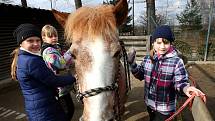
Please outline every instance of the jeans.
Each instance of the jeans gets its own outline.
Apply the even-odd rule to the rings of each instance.
[[[74,112],[74,107],[75,109],[74,104],[72,98],[70,94],[71,93],[68,93],[64,95],[60,97],[59,96],[59,101],[64,110],[65,114],[66,113],[68,120],[69,121],[72,119]]]

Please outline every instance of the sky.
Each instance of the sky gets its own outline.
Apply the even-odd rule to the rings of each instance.
[[[176,20],[176,16],[177,12],[178,14],[184,9],[187,2],[187,0],[155,0],[156,11],[160,12],[166,15],[167,15],[168,19],[172,19],[172,21],[174,21]],[[74,0],[52,0],[52,7],[57,10],[59,11],[66,12],[70,12],[75,10],[75,7]],[[51,10],[51,0],[27,0],[27,5],[34,8],[47,9]],[[145,12],[146,10],[146,4],[145,0],[134,0],[135,1],[134,14],[134,16],[135,24],[138,20],[139,16]],[[95,6],[103,3],[103,0],[86,0],[82,0],[83,7],[84,6]],[[21,5],[21,0],[13,0],[13,4],[17,5]],[[127,0],[130,1],[129,6],[132,6],[132,0]],[[132,14],[132,11],[129,13]],[[108,1],[106,0],[104,0],[104,1]]]

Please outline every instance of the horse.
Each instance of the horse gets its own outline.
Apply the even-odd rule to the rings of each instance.
[[[126,63],[124,67],[121,61],[121,56],[125,54],[124,48],[121,42],[119,41],[118,28],[126,20],[128,12],[128,5],[127,0],[120,0],[115,6],[111,5],[101,5],[93,7],[82,7],[78,9],[70,14],[63,13],[53,10],[53,14],[59,22],[65,29],[65,38],[68,43],[72,43],[70,49],[72,53],[75,63],[75,70],[77,81],[78,88],[78,92],[77,96],[83,103],[84,107],[82,116],[79,121],[115,121],[121,120],[121,115],[123,115],[125,108],[124,104],[125,104],[127,97],[128,87],[126,70]]]

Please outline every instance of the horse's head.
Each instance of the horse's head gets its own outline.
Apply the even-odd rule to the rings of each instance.
[[[89,121],[106,121],[110,120],[114,118],[114,109],[113,109],[115,101],[114,100],[114,93],[113,89],[118,87],[115,86],[116,78],[118,78],[119,73],[120,61],[120,54],[122,49],[118,40],[118,26],[121,25],[127,16],[128,10],[127,0],[120,0],[116,6],[108,5],[103,5],[96,7],[82,7],[78,9],[73,13],[70,14],[65,25],[65,32],[66,38],[68,42],[72,43],[71,50],[74,56],[76,73],[78,78],[79,90],[82,94],[84,103],[84,108],[83,119]],[[94,95],[88,97],[88,94],[84,95],[88,91],[92,91],[91,89],[99,90],[100,87],[105,91],[96,95],[92,94],[97,92],[90,93],[89,95]],[[109,89],[104,89],[106,87],[111,88]]]

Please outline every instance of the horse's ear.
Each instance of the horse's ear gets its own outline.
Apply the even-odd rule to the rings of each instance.
[[[65,23],[69,15],[69,13],[66,13],[60,12],[54,9],[51,10],[54,16],[60,25],[64,28],[65,27]]]
[[[126,20],[128,13],[128,5],[127,0],[120,0],[114,7],[113,13],[114,13],[116,20],[117,26],[118,26],[122,25],[125,20]]]

